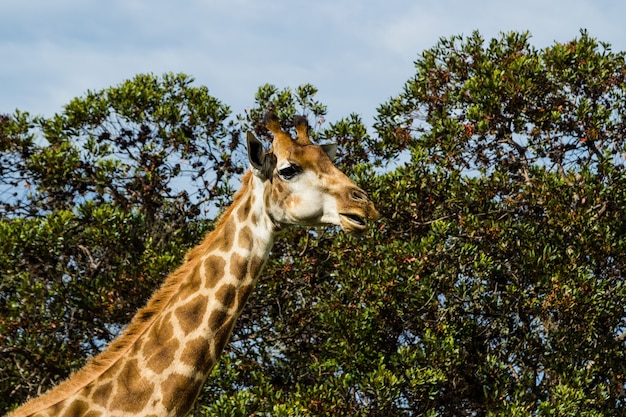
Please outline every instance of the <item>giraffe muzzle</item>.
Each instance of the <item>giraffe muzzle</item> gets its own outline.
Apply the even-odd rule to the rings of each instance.
[[[340,212],[340,224],[343,230],[347,233],[356,235],[361,234],[367,230],[367,226],[368,221],[374,221],[381,217],[367,194],[362,190],[358,188],[355,188],[349,192],[350,206],[350,210],[345,210]]]

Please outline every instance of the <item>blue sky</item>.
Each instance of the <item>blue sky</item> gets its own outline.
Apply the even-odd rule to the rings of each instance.
[[[414,73],[413,63],[422,51],[435,45],[439,38],[479,30],[487,40],[509,30],[531,31],[533,44],[540,48],[574,39],[584,27],[594,37],[611,44],[614,50],[626,50],[626,2],[584,0],[528,1],[396,0],[319,0],[313,1],[261,0],[3,0],[0,4],[0,113],[11,113],[18,109],[47,117],[61,111],[64,104],[90,90],[97,90],[118,84],[138,73],[184,72],[192,76],[236,113],[253,104],[254,94],[263,83],[271,83],[281,88],[310,83],[319,88],[318,99],[329,106],[328,121],[334,121],[353,112],[360,114],[369,127],[379,105],[402,90],[403,85]]]

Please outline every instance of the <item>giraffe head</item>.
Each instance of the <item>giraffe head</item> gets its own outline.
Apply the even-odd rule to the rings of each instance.
[[[333,164],[332,160],[336,152],[336,144],[318,146],[312,143],[307,135],[308,125],[306,118],[298,116],[294,120],[297,136],[293,138],[281,128],[277,117],[270,113],[265,118],[266,126],[273,136],[272,148],[265,152],[261,143],[250,131],[247,135],[248,154],[253,174],[265,182],[264,197],[267,210],[273,222],[279,226],[293,224],[312,226],[323,225],[338,225],[347,233],[358,234],[366,230],[368,220],[375,220],[380,216],[367,194]]]

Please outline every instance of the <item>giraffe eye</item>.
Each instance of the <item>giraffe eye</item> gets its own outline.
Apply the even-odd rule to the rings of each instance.
[[[281,178],[285,180],[290,180],[292,179],[301,172],[301,168],[298,166],[294,164],[287,166],[278,170],[278,173]]]

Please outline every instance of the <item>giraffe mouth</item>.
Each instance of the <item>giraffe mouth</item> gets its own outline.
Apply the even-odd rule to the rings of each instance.
[[[343,214],[342,212],[342,216],[347,219],[351,222],[356,224],[357,225],[361,226],[365,226],[366,222],[364,218],[360,216],[353,214]]]
[[[371,202],[368,198],[363,205],[349,208],[350,212],[339,212],[340,222],[341,228],[347,233],[357,235],[363,234],[367,230],[369,221],[374,221],[380,218],[380,214],[376,210]]]
[[[357,232],[365,230],[367,228],[367,224],[365,218],[355,214],[347,213],[341,213],[342,218],[345,222],[348,230],[346,231],[352,231]]]

